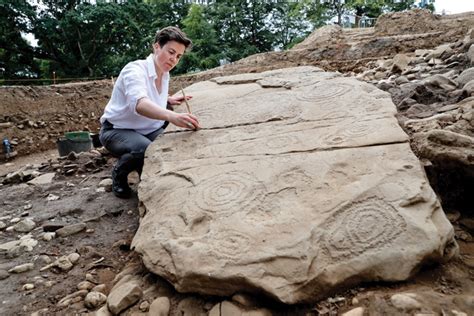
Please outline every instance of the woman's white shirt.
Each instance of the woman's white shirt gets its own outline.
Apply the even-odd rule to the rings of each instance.
[[[100,120],[102,124],[106,120],[112,124],[116,129],[132,129],[143,135],[148,134],[162,127],[164,121],[152,119],[146,117],[136,112],[136,108],[138,101],[142,98],[146,97],[160,106],[165,109],[167,105],[169,81],[169,73],[164,73],[161,82],[161,93],[156,89],[155,82],[157,76],[152,53],[144,60],[139,60],[128,63],[122,70],[114,85],[111,98],[108,103]]]

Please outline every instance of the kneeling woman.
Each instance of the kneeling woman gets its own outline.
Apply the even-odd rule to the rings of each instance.
[[[100,140],[106,149],[113,155],[119,158],[112,171],[113,187],[113,193],[120,198],[130,198],[131,191],[127,181],[128,174],[133,171],[141,172],[143,167],[145,150],[156,137],[163,132],[169,122],[180,127],[194,129],[199,128],[199,122],[194,115],[187,113],[176,113],[167,109],[167,104],[174,105],[180,104],[184,99],[183,97],[169,97],[168,93],[170,76],[169,71],[174,68],[187,49],[191,44],[191,40],[179,29],[175,27],[167,27],[157,32],[153,45],[153,52],[144,60],[139,60],[128,63],[122,70],[114,86],[111,98],[107,105],[101,118]]]

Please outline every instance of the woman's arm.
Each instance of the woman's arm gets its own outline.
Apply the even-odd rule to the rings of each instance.
[[[178,113],[162,108],[152,101],[146,97],[140,99],[137,103],[136,108],[137,113],[152,119],[168,121],[175,125],[179,127],[194,129],[199,129],[199,123],[197,119],[194,115],[187,113]]]

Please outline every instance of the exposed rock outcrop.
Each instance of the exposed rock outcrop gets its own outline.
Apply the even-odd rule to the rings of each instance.
[[[300,67],[262,73],[222,77],[190,86],[186,92],[193,95],[193,108],[201,120],[202,130],[195,132],[172,130],[148,148],[143,176],[139,191],[143,217],[132,244],[141,255],[147,268],[171,282],[178,291],[228,296],[241,291],[262,293],[286,303],[310,302],[328,296],[336,289],[366,281],[385,280],[389,281],[404,280],[412,276],[423,263],[449,259],[456,251],[452,227],[446,218],[416,158],[410,150],[407,137],[395,120],[395,108],[388,94],[362,82],[310,67]]]

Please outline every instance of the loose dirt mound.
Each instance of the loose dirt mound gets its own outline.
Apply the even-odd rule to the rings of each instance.
[[[45,86],[22,86],[0,87],[0,123],[6,123],[4,128],[1,132],[1,136],[9,138],[20,156],[33,153],[39,152],[56,147],[56,141],[64,132],[82,130],[94,132],[98,131],[99,125],[99,118],[110,96],[112,84],[109,80],[83,83],[73,83],[61,85]]]
[[[381,35],[399,35],[408,34],[427,33],[435,31],[440,28],[441,21],[441,17],[437,15],[433,15],[429,10],[417,9],[406,12],[395,12],[386,14],[378,18],[375,27],[376,32]]]

